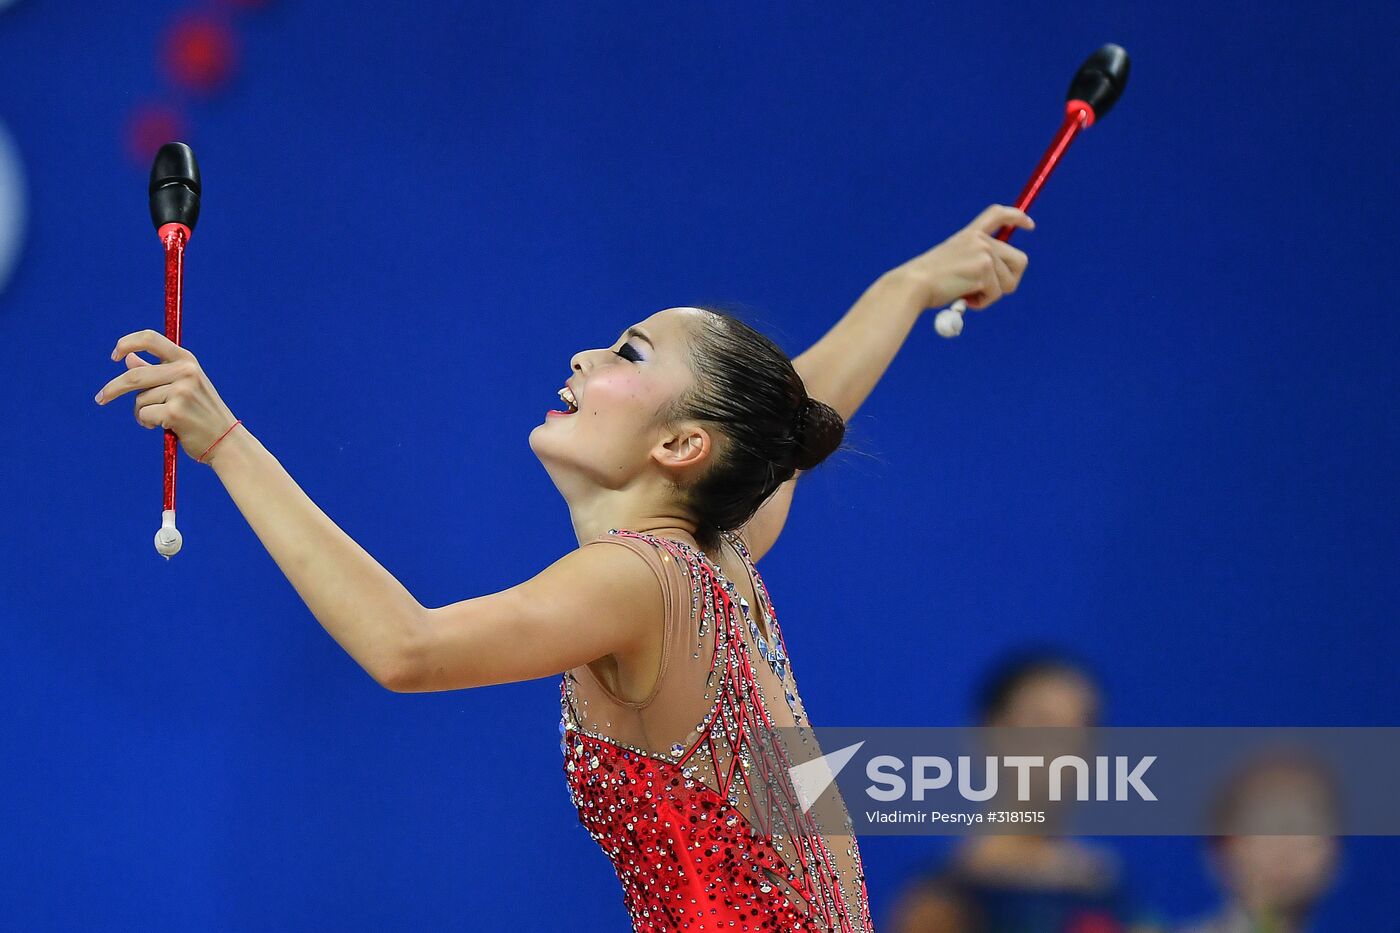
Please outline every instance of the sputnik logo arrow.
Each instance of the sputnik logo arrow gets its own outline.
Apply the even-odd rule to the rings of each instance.
[[[805,815],[865,742],[862,741],[789,768],[791,780],[802,807],[802,813]]]

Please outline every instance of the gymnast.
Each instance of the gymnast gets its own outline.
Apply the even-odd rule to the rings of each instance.
[[[774,544],[788,515],[797,479],[841,446],[847,422],[871,391],[924,311],[961,297],[980,311],[1016,289],[1027,265],[1025,253],[992,235],[1005,227],[1035,228],[1024,211],[996,203],[940,244],[880,275],[818,343],[791,361],[770,339],[724,310],[699,307],[668,307],[627,328],[610,346],[577,352],[560,395],[564,405],[532,429],[528,442],[568,506],[579,546],[515,587],[434,608],[426,607],[318,508],[221,398],[193,353],[151,329],[125,335],[111,353],[128,367],[97,393],[99,405],[134,391],[134,417],[142,427],[170,429],[188,455],[212,468],[259,539],[322,626],[378,684],[395,693],[445,691],[559,676],[562,769],[580,821],[614,865],[634,930],[871,930],[866,880],[851,826],[817,828],[806,813],[757,804],[785,761],[774,730],[809,727],[773,604],[755,565]]]

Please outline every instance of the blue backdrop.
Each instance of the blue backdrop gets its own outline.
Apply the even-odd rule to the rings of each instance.
[[[1397,688],[1397,316],[1393,313],[1400,15],[1390,1],[1299,7],[1260,3],[509,4],[424,5],[287,2],[231,14],[242,53],[231,85],[211,98],[180,98],[156,66],[160,31],[192,2],[64,4],[22,0],[0,11],[0,113],[23,157],[31,214],[22,256],[0,304],[8,387],[0,605],[5,643],[0,914],[22,929],[624,929],[620,889],[604,856],[576,822],[559,767],[557,679],[436,695],[393,695],[372,682],[312,618],[209,470],[181,454],[179,512],[185,550],[169,564],[152,551],[160,504],[160,434],[90,397],[121,368],[107,356],[121,334],[161,324],[162,253],[146,212],[146,171],[122,149],[130,113],[144,101],[178,100],[204,174],[203,215],[188,254],[185,338],[230,406],[332,518],[430,606],[514,586],[576,545],[564,505],[526,444],[578,351],[665,306],[711,300],[739,301],[794,356],[820,337],[875,276],[958,230],[988,203],[1011,203],[1056,128],[1072,70],[1103,41],[1120,42],[1134,58],[1129,90],[1112,114],[1077,141],[1013,241],[1032,258],[1021,288],[945,342],[926,315],[849,429],[855,446],[803,480],[784,536],[763,563],[815,722],[830,725],[962,724],[973,684],[994,655],[1030,639],[1066,642],[1101,667],[1112,725],[1394,725]],[[1214,899],[1197,839],[1114,839],[1140,892],[1172,918],[1207,909]],[[1322,930],[1392,929],[1392,840],[1351,839]],[[873,837],[863,843],[877,928],[907,875],[941,849],[938,839]]]

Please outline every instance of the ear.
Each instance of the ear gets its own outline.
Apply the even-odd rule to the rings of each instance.
[[[653,451],[653,455],[663,467],[680,471],[684,471],[699,464],[713,452],[713,439],[711,434],[701,426],[692,424],[683,424],[673,433],[665,437]]]

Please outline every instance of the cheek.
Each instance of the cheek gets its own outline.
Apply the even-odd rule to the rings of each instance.
[[[581,406],[581,413],[596,417],[632,419],[639,412],[650,411],[653,406],[652,398],[656,390],[640,377],[619,374],[603,384],[590,386]]]

